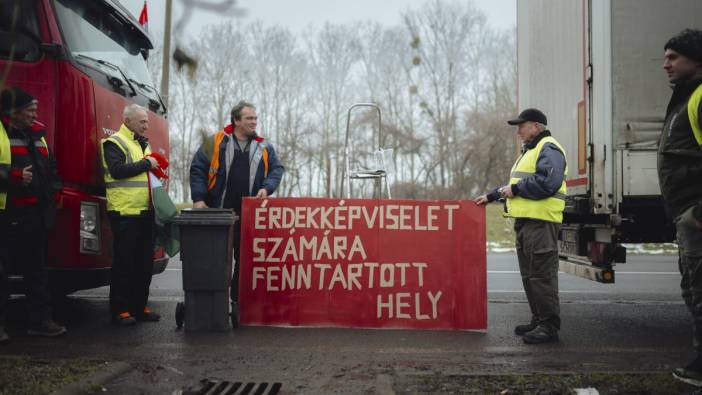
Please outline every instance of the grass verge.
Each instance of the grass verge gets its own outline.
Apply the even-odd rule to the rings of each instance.
[[[29,394],[48,394],[67,385],[87,377],[105,368],[106,364],[104,361],[73,359],[75,360],[57,360],[37,359],[20,356],[0,356],[0,395]]]
[[[575,389],[594,388],[601,394],[658,394],[663,395],[684,394],[693,391],[694,387],[675,380],[670,372],[655,372],[653,373],[598,373],[576,374],[519,374],[476,376],[468,375],[416,375],[396,377],[394,381],[393,388],[397,394],[441,393],[446,394],[500,394],[504,395],[525,394],[576,394]]]
[[[486,206],[486,239],[488,243],[488,251],[501,252],[512,251],[514,247],[513,219],[503,217],[504,207],[502,204],[493,203]]]

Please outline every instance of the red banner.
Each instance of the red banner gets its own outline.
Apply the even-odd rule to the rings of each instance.
[[[381,328],[450,329],[487,329],[485,211],[470,201],[435,201],[296,198],[275,198],[260,200],[246,198],[243,203],[242,217],[240,284],[241,323],[245,325],[270,325]]]

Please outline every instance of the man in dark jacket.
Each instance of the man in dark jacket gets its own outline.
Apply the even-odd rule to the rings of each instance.
[[[284,169],[277,157],[274,146],[256,134],[257,120],[256,108],[251,104],[241,100],[231,111],[231,124],[205,140],[193,158],[190,170],[190,187],[194,208],[231,208],[241,217],[242,197],[251,196],[265,198],[274,193],[281,181]],[[238,296],[240,252],[240,238],[241,220],[235,222],[234,241],[234,257],[236,261],[233,273],[230,292],[233,315],[238,318]]]
[[[2,112],[2,125],[9,139],[11,156],[6,193],[6,204],[2,227],[2,237],[5,247],[6,261],[13,268],[23,273],[27,296],[29,315],[28,335],[55,337],[66,333],[66,328],[55,323],[52,319],[48,281],[48,275],[46,269],[47,234],[54,224],[56,207],[55,203],[62,186],[57,174],[55,162],[46,142],[44,125],[36,121],[38,104],[37,100],[26,92],[18,88],[10,88],[0,92],[0,108]]]
[[[522,152],[512,168],[510,179],[507,185],[496,188],[491,192],[475,199],[476,204],[483,205],[493,201],[504,199],[508,216],[515,218],[516,246],[521,276],[523,284],[532,315],[530,323],[516,326],[514,332],[528,344],[536,344],[557,341],[561,323],[560,318],[558,287],[558,253],[557,238],[564,211],[566,190],[565,177],[567,170],[564,150],[545,128],[547,121],[546,116],[538,109],[526,109],[515,119],[508,121],[511,125],[518,125],[517,135],[523,141]]]
[[[9,341],[9,337],[5,329],[6,311],[6,307],[9,296],[9,288],[8,275],[7,271],[9,268],[7,260],[7,241],[4,234],[5,230],[5,212],[7,200],[7,191],[9,184],[9,177],[11,165],[11,147],[7,132],[2,122],[0,122],[0,343],[5,343]],[[0,103],[0,112],[2,112],[4,105]],[[5,104],[9,107],[12,104]]]
[[[664,60],[663,67],[673,88],[673,93],[667,108],[665,121],[659,144],[658,159],[659,181],[667,212],[675,223],[679,248],[679,263],[682,276],[681,285],[683,299],[693,317],[693,345],[699,357],[686,367],[675,369],[673,373],[677,379],[702,387],[702,30],[686,29],[668,41],[664,47]]]

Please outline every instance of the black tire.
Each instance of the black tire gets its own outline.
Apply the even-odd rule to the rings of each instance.
[[[181,329],[183,326],[185,311],[185,304],[182,302],[178,302],[176,308],[175,313],[175,317],[177,328],[177,329]]]

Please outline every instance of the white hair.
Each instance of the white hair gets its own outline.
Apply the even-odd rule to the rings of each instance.
[[[146,112],[145,108],[137,104],[132,103],[125,107],[123,111],[123,118],[124,120],[128,119],[132,119],[134,116],[138,111],[142,111]]]
[[[539,132],[539,133],[544,131],[545,129],[546,131],[546,125],[543,124],[538,122],[535,122],[537,128]]]

